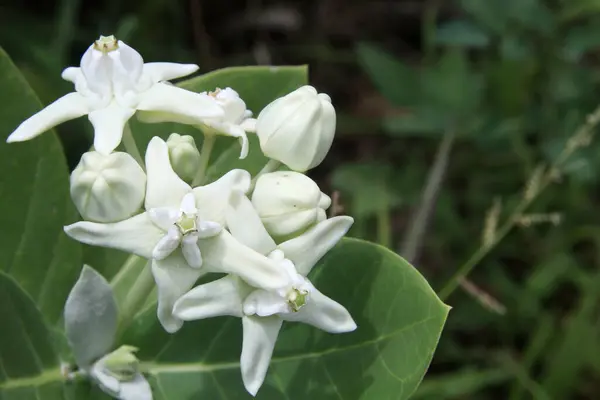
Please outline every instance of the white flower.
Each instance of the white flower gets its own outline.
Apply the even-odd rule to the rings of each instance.
[[[104,155],[95,151],[84,153],[79,163],[72,173],[70,179],[70,189],[71,197],[80,214],[84,219],[99,222],[116,222],[130,217],[140,209],[143,203],[146,187],[146,175],[140,166],[129,154],[121,152],[115,152],[108,155]]]
[[[80,68],[70,67],[64,70],[62,74],[63,79],[74,82],[76,91],[65,95],[25,121],[8,137],[7,142],[25,141],[37,136],[61,123],[87,114],[95,130],[94,143],[95,150],[104,154],[109,154],[120,144],[125,124],[137,110],[156,112],[165,112],[192,118],[219,117],[223,112],[209,96],[194,93],[163,82],[191,74],[198,69],[198,65],[169,63],[144,63],[139,53],[121,41],[117,41],[113,36],[101,37],[82,56]]]
[[[169,148],[170,161],[173,168],[178,175],[184,180],[188,182],[192,181],[200,165],[200,154],[197,148],[193,137],[188,135],[180,135],[176,133],[172,133],[167,140],[167,144]]]
[[[252,112],[246,109],[246,105],[237,92],[231,88],[228,87],[224,89],[217,88],[214,92],[203,92],[199,95],[211,97],[223,112],[220,116],[198,117],[192,117],[177,115],[166,113],[139,113],[139,119],[145,122],[151,123],[156,122],[176,122],[185,124],[196,125],[207,135],[216,134],[235,137],[239,139],[241,146],[240,160],[244,158],[248,155],[248,140],[245,132],[255,132],[256,119],[251,118]]]
[[[90,375],[98,384],[101,389],[110,395],[121,400],[150,400],[153,398],[151,388],[149,384],[142,374],[138,372],[138,360],[132,353],[138,350],[131,346],[125,345],[98,360],[89,371]]]
[[[349,313],[343,306],[318,291],[306,277],[318,260],[337,243],[354,222],[351,217],[339,216],[321,222],[301,236],[276,245],[266,232],[248,199],[244,196],[237,196],[232,211],[228,216],[229,228],[236,238],[275,261],[288,276],[287,284],[275,290],[254,289],[233,275],[196,287],[184,295],[175,303],[174,314],[184,320],[195,320],[224,315],[242,317],[243,329],[243,344],[240,364],[244,384],[249,393],[255,396],[265,378],[277,337],[283,321],[296,321],[306,323],[331,333],[339,333],[353,331],[356,325]]]
[[[326,219],[325,211],[331,204],[331,200],[328,196],[321,192],[318,186],[312,179],[301,173],[290,171],[281,171],[265,174],[259,177],[252,195],[252,203],[270,235],[279,238],[299,234],[316,223]]]
[[[323,93],[318,94],[315,88],[311,86],[304,86],[291,93],[272,102],[263,109],[257,118],[256,129],[262,151],[268,157],[280,161],[293,170],[302,172],[315,167],[322,162],[330,148],[334,137],[336,124],[336,115],[329,96]]]
[[[222,228],[226,221],[225,214],[229,207],[232,192],[246,193],[250,184],[249,172],[241,170],[233,170],[211,184],[193,189],[176,175],[170,164],[167,144],[156,136],[150,142],[146,151],[147,185],[145,204],[145,212],[123,221],[110,224],[79,222],[65,227],[65,232],[75,239],[88,244],[119,249],[152,260],[152,270],[158,289],[158,318],[168,332],[175,332],[181,327],[182,321],[172,316],[172,305],[181,295],[190,289],[201,275],[207,272],[235,273],[254,286],[270,289],[282,286],[287,282],[287,278],[276,262],[267,258],[234,239],[231,234]]]

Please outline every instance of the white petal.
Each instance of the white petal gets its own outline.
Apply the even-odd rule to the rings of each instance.
[[[158,290],[158,307],[157,312],[158,318],[165,330],[170,333],[173,333],[180,329],[183,324],[182,320],[174,316],[172,312],[175,302],[194,285],[198,278],[204,274],[201,269],[196,269],[190,268],[180,251],[177,251],[163,261],[153,260],[152,265],[152,270]]]
[[[192,268],[200,268],[202,265],[202,257],[197,243],[198,241],[198,235],[194,233],[189,233],[183,237],[182,244],[182,249],[183,255],[185,259]]]
[[[84,243],[96,246],[107,247],[121,250],[141,256],[148,259],[152,258],[152,252],[155,246],[164,235],[164,231],[158,228],[150,219],[147,213],[143,213],[123,221],[106,224],[83,221],[64,227],[65,233],[74,239]]]
[[[199,245],[204,261],[203,269],[209,272],[214,272],[231,273],[237,275],[251,285],[259,288],[270,289],[276,289],[287,285],[289,281],[286,271],[279,267],[279,263],[264,256],[256,252],[233,238],[229,232],[223,230],[220,234],[211,238],[207,238],[199,241]]]
[[[286,300],[275,292],[262,290],[255,290],[247,296],[243,304],[243,310],[245,315],[257,315],[261,317],[265,317],[281,313],[287,313],[291,312]]]
[[[242,318],[243,324],[243,343],[240,363],[243,381],[246,389],[249,393],[255,396],[264,381],[271,359],[277,338],[282,324],[282,320],[276,316],[270,317],[249,317],[247,316]]]
[[[208,125],[214,128],[216,133],[222,135],[227,136],[231,136],[239,139],[241,147],[240,155],[239,159],[245,159],[247,156],[249,148],[249,145],[246,133],[241,127],[235,124],[226,122],[222,123],[221,122],[211,123],[209,121]]]
[[[102,154],[109,155],[120,143],[122,138],[124,126],[136,111],[130,108],[123,107],[112,101],[107,107],[93,111],[88,114],[88,118],[94,127],[94,146],[95,150]]]
[[[78,93],[70,93],[55,101],[20,124],[20,126],[7,138],[7,142],[18,142],[31,139],[60,124],[66,121],[77,118],[89,112],[86,99]]]
[[[152,254],[152,258],[159,260],[163,260],[171,254],[174,250],[178,248],[182,238],[178,227],[172,226],[156,245],[153,250]]]
[[[277,246],[282,250],[287,258],[293,262],[299,274],[307,276],[316,263],[344,236],[351,226],[354,220],[348,216],[337,216],[321,222],[300,236],[282,243]]]
[[[157,208],[152,208],[148,210],[148,214],[152,221],[159,227],[165,231],[167,231],[179,220],[180,216],[180,211],[177,209],[169,207],[159,207]]]
[[[165,141],[158,137],[153,137],[150,142],[147,149],[145,158],[147,171],[147,187],[145,205],[146,209],[161,207],[170,207],[179,209],[184,196],[191,191],[191,187],[180,178],[174,171],[170,163],[169,156],[168,147]]]
[[[190,192],[186,194],[183,198],[180,206],[180,210],[184,213],[188,215],[192,215],[197,213],[197,210],[195,202],[196,200],[194,195],[190,190]]]
[[[151,388],[148,382],[142,374],[138,373],[133,380],[125,382],[121,382],[120,392],[118,398],[121,400],[153,400],[152,392]]]
[[[101,389],[112,396],[117,396],[120,390],[121,385],[118,379],[110,375],[104,371],[104,360],[102,359],[95,363],[90,371],[91,376],[99,385]]]
[[[324,295],[316,289],[312,289],[307,304],[298,311],[294,313],[282,314],[280,317],[287,321],[297,321],[312,325],[330,333],[340,333],[353,331],[358,327],[345,307]]]
[[[152,82],[166,81],[186,76],[195,72],[199,69],[198,65],[192,64],[183,64],[163,62],[156,62],[144,64],[143,74],[148,76]]]
[[[246,132],[250,132],[255,133],[256,131],[256,124],[257,120],[254,118],[246,118],[239,126]]]
[[[276,248],[275,242],[267,232],[258,214],[249,199],[240,191],[234,191],[231,196],[231,203],[229,208],[226,213],[226,224],[233,237],[242,243],[261,254],[267,255]]]
[[[198,225],[198,238],[206,238],[215,236],[220,233],[223,229],[222,225],[216,222],[212,221],[203,221],[201,220]]]
[[[234,276],[230,275],[225,277],[196,287],[185,294],[175,303],[173,310],[174,315],[179,318],[186,321],[203,319],[220,316],[231,316],[242,317],[242,303],[244,298],[251,288]]]
[[[230,203],[230,197],[233,191],[240,191],[245,193],[249,190],[251,178],[247,171],[239,169],[235,169],[230,171],[213,183],[203,186],[194,188],[193,191],[195,196],[200,220],[213,221],[225,225],[225,215]]]
[[[138,110],[147,111],[155,111],[163,113],[179,115],[195,120],[198,124],[202,123],[204,118],[219,117],[223,115],[223,111],[212,97],[188,91],[173,85],[162,83],[157,83],[145,92],[140,95],[141,99],[137,107]]]

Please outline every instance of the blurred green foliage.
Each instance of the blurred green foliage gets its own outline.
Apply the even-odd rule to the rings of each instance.
[[[445,0],[403,1],[333,0],[294,2],[281,0],[204,2],[197,0],[174,2],[159,0],[124,3],[115,0],[93,5],[76,0],[55,0],[35,9],[32,2],[9,0],[0,9],[0,43],[21,67],[45,103],[70,89],[60,78],[61,68],[78,63],[78,57],[96,35],[113,32],[139,49],[146,59],[200,63],[203,71],[222,66],[270,62],[274,64],[310,64],[311,81],[321,90],[330,93],[338,109],[339,133],[329,158],[313,173],[326,192],[339,191],[337,208],[356,217],[352,235],[380,241],[401,252],[415,214],[423,207],[423,191],[441,143],[447,135],[455,135],[433,202],[426,211],[428,226],[416,264],[438,290],[480,244],[486,214],[496,198],[502,199],[501,222],[523,196],[523,188],[540,163],[551,163],[565,147],[568,140],[599,103],[600,0]],[[416,398],[429,399],[600,399],[600,218],[597,205],[600,163],[600,140],[595,140],[572,155],[552,185],[534,202],[531,213],[561,213],[561,224],[543,223],[517,227],[477,267],[470,278],[477,291],[457,290],[447,301],[454,307],[432,366]],[[77,120],[59,129],[71,160],[77,160],[88,145],[88,124]],[[499,302],[507,311],[499,315],[489,303]]]

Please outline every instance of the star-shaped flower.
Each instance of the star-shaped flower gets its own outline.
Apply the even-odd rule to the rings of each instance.
[[[245,193],[250,187],[250,174],[243,170],[233,170],[211,184],[193,189],[174,172],[169,161],[168,147],[162,139],[155,137],[150,142],[146,152],[147,184],[145,204],[145,212],[120,222],[106,224],[83,221],[65,227],[65,232],[74,239],[88,244],[119,249],[152,260],[152,270],[158,289],[158,317],[165,329],[170,332],[175,332],[181,327],[182,321],[172,315],[173,304],[180,296],[191,288],[199,277],[207,272],[220,272],[236,274],[253,286],[269,289],[276,289],[286,284],[289,278],[276,262],[253,250],[234,238],[224,227],[232,193]],[[227,223],[236,219],[229,216]]]
[[[197,71],[198,66],[193,64],[159,63],[145,63],[138,52],[123,42],[116,39],[112,36],[102,37],[89,47],[82,57],[80,67],[69,67],[62,72],[63,79],[74,82],[76,91],[63,96],[26,120],[8,137],[7,142],[17,142],[31,139],[61,123],[87,114],[94,128],[94,149],[103,154],[109,154],[120,144],[125,124],[137,110],[151,112],[163,112],[190,118],[220,117],[224,112],[214,98],[185,90],[172,85],[165,81],[185,76]]]
[[[349,313],[343,306],[318,291],[306,277],[319,259],[337,243],[353,223],[352,217],[338,216],[321,222],[302,235],[277,245],[267,233],[248,199],[244,196],[236,195],[231,211],[227,216],[229,228],[236,239],[275,261],[288,276],[287,284],[275,290],[267,290],[254,288],[233,275],[196,287],[184,295],[175,303],[174,314],[184,320],[194,320],[225,315],[242,317],[243,329],[243,344],[240,364],[244,384],[249,393],[255,396],[265,378],[279,331],[284,321],[294,321],[306,323],[331,333],[339,333],[353,331],[356,325]]]

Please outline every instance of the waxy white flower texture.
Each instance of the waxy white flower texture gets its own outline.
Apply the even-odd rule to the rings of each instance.
[[[327,94],[319,93],[313,86],[303,86],[291,93],[272,102],[261,111],[256,121],[256,130],[262,151],[267,157],[281,162],[293,170],[303,172],[315,167],[321,163],[330,149],[334,138],[336,125],[336,114],[330,98]]]
[[[80,67],[69,67],[63,71],[62,78],[75,84],[75,92],[65,95],[25,121],[8,137],[7,142],[17,142],[31,139],[66,121],[87,115],[94,128],[94,149],[103,154],[109,154],[120,144],[126,122],[138,111],[169,113],[189,118],[221,117],[223,111],[210,96],[195,93],[179,88],[164,81],[186,76],[198,70],[198,66],[193,64],[159,63],[145,63],[138,52],[123,42],[116,39],[112,36],[102,37],[89,47],[82,57]]]
[[[256,395],[265,378],[279,331],[284,321],[296,321],[306,323],[331,333],[349,332],[356,329],[356,324],[346,309],[341,305],[318,291],[306,277],[318,260],[342,238],[353,223],[353,218],[346,216],[339,216],[321,222],[302,235],[277,245],[267,233],[251,203],[245,196],[234,196],[232,211],[228,216],[228,226],[234,237],[250,247],[274,260],[288,276],[287,284],[274,290],[267,290],[254,288],[232,275],[198,286],[184,295],[174,304],[174,314],[184,320],[194,320],[226,315],[242,317],[243,341],[240,363],[244,385],[249,393]]]
[[[137,371],[137,360],[132,352],[138,350],[130,346],[121,346],[119,349],[103,357],[94,364],[89,372],[90,376],[98,383],[100,388],[108,394],[121,400],[152,400],[153,397],[150,385],[142,374]]]
[[[315,182],[304,174],[292,171],[279,171],[265,174],[259,177],[252,195],[252,203],[270,235],[279,238],[299,234],[311,226],[327,218],[325,211],[331,204],[331,198],[323,193]]]
[[[253,250],[234,238],[224,227],[230,222],[243,224],[243,221],[234,221],[229,212],[232,193],[246,193],[250,185],[250,174],[242,170],[232,170],[213,183],[193,189],[174,172],[170,163],[167,144],[161,138],[155,137],[149,143],[146,153],[147,185],[144,212],[121,222],[106,224],[83,221],[65,227],[65,232],[74,239],[92,245],[119,249],[151,260],[152,271],[158,288],[158,318],[167,332],[176,332],[184,322],[172,315],[173,303],[192,287],[200,276],[208,272],[219,272],[236,274],[253,286],[269,289],[275,289],[285,285],[288,280],[286,273],[280,269],[278,263]]]
[[[211,135],[216,134],[238,138],[241,146],[240,159],[246,158],[249,147],[246,132],[254,132],[256,128],[256,119],[251,118],[252,112],[246,109],[246,105],[237,92],[231,88],[222,89],[218,88],[211,92],[203,92],[199,95],[210,97],[223,111],[222,115],[210,117],[191,117],[167,113],[139,113],[138,118],[144,122],[150,123],[171,122],[194,125],[201,129],[205,135]]]
[[[146,189],[146,175],[139,164],[128,153],[116,152],[106,155],[94,151],[84,153],[79,163],[70,176],[70,191],[71,197],[78,211],[84,219],[97,222],[116,222],[130,217],[140,209],[143,203]]]

